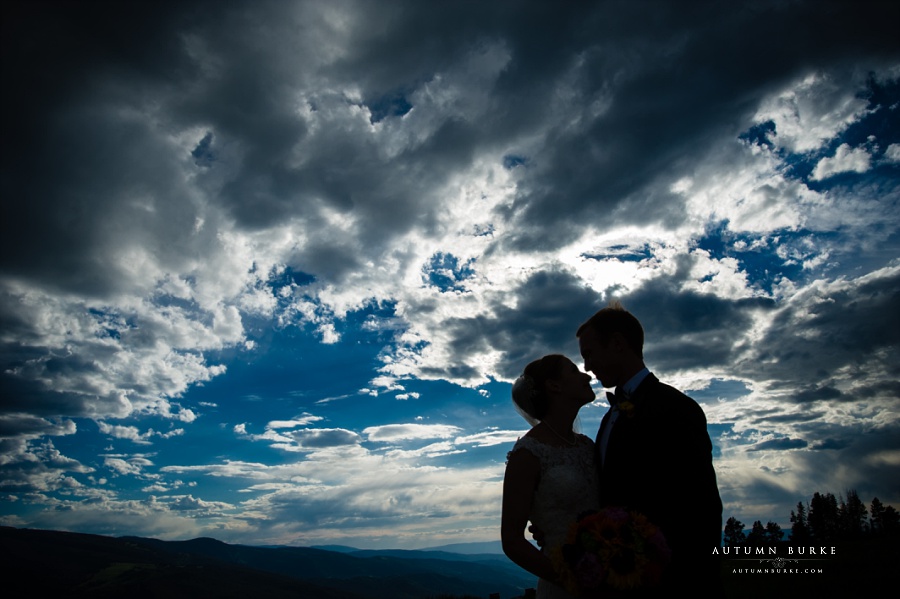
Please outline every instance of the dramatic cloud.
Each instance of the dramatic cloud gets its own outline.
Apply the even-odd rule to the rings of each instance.
[[[486,2],[264,0],[221,3],[6,2],[3,9],[3,147],[0,218],[0,521],[14,525],[177,538],[208,535],[230,541],[405,546],[496,538],[504,454],[526,426],[509,403],[509,384],[529,360],[556,351],[578,359],[574,331],[594,310],[618,298],[645,324],[647,365],[664,379],[698,398],[707,413],[726,510],[746,520],[780,520],[813,492],[852,489],[899,506],[900,222],[900,60],[895,3],[797,2]],[[581,429],[592,437],[605,407],[602,400],[581,410]]]

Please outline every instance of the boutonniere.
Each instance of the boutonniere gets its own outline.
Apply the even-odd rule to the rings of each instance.
[[[621,401],[617,404],[617,408],[625,417],[630,418],[634,415],[635,407],[634,403],[629,399],[627,400]]]

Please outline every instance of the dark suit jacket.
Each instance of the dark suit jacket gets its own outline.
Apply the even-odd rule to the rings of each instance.
[[[708,563],[714,547],[721,543],[722,507],[712,461],[712,448],[703,411],[694,400],[649,374],[637,388],[631,399],[633,410],[620,412],[610,434],[604,464],[600,459],[600,436],[609,419],[609,411],[602,421],[597,440],[597,465],[600,476],[601,505],[627,507],[642,513],[662,529],[672,551],[672,561],[669,569],[675,578],[698,574]]]

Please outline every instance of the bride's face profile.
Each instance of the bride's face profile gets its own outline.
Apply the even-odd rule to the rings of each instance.
[[[582,405],[592,402],[595,398],[594,392],[590,385],[591,377],[590,375],[581,371],[573,362],[567,360],[562,365],[556,382],[559,386],[559,391],[561,395],[579,400]]]

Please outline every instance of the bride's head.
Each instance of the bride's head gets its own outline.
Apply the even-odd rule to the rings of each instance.
[[[560,395],[570,395],[577,398],[582,405],[593,400],[593,392],[590,387],[590,376],[581,372],[573,362],[563,355],[551,354],[529,363],[522,374],[515,382],[512,389],[513,401],[520,414],[533,425],[542,420],[551,406],[551,400]]]

